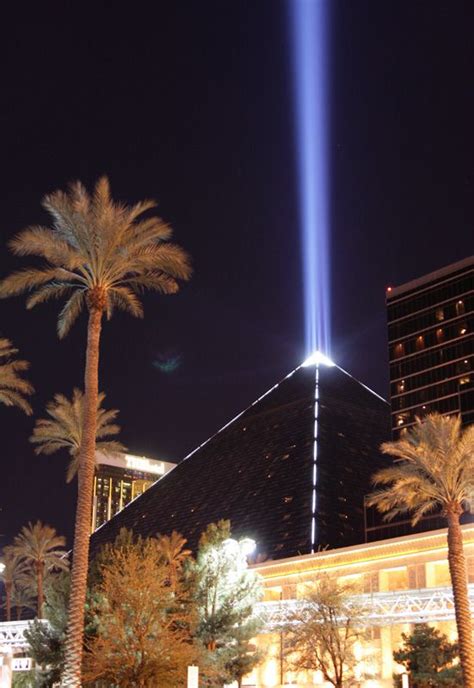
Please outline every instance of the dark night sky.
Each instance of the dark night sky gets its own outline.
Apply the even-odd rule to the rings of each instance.
[[[26,11],[3,22],[0,127],[1,161],[0,243],[26,225],[46,221],[39,204],[43,194],[78,178],[90,185],[100,173],[109,173],[115,196],[128,202],[152,196],[159,200],[161,215],[174,226],[176,240],[192,253],[196,275],[177,297],[145,297],[145,321],[118,315],[103,331],[101,381],[109,405],[121,409],[122,438],[131,451],[171,460],[179,459],[301,361],[304,351],[287,14],[285,2],[277,0],[206,0],[158,2],[152,5],[128,4],[122,13],[115,5],[98,3],[90,15],[66,4],[55,10],[46,2],[36,16]],[[473,249],[474,199],[473,141],[474,5],[469,2],[342,0],[332,2],[331,127],[333,359],[382,395],[388,392],[384,289],[470,255]],[[33,423],[16,410],[2,407],[1,532],[9,537],[30,519],[42,518],[70,537],[76,487],[64,485],[65,457],[35,457],[27,440]],[[23,298],[0,302],[1,334],[12,338],[32,364],[31,377],[37,390],[34,402],[37,415],[56,390],[68,393],[82,381],[86,321],[82,318],[65,342],[55,338],[55,305],[26,312]],[[152,367],[154,359],[181,355],[180,367],[168,375]],[[1,274],[22,264],[2,249]]]

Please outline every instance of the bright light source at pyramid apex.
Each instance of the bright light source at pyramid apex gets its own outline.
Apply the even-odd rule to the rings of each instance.
[[[311,355],[304,360],[302,364],[303,367],[308,367],[314,365],[324,365],[330,367],[337,365],[333,361],[320,351],[314,351]]]

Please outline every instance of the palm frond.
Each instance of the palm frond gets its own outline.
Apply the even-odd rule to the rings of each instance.
[[[77,289],[72,295],[66,303],[60,313],[58,318],[57,329],[58,335],[60,339],[65,337],[80,314],[85,304],[85,290],[81,289]]]
[[[44,269],[28,268],[14,272],[0,283],[0,298],[4,298],[26,292],[39,287],[56,278],[58,274],[58,268],[46,267]]]
[[[67,570],[69,566],[66,551],[64,550],[65,544],[65,537],[57,535],[55,529],[38,521],[34,524],[30,523],[22,528],[20,532],[15,538],[11,550],[14,555],[23,563],[32,567],[39,566],[43,566],[45,571],[60,570]]]
[[[22,256],[31,255],[41,257],[54,265],[60,266],[67,265],[70,267],[76,267],[78,258],[77,252],[65,241],[59,238],[53,230],[46,227],[34,226],[25,229],[10,240],[8,244],[11,250],[15,255]]]
[[[142,275],[124,278],[121,283],[126,284],[139,293],[147,290],[154,291],[164,294],[176,294],[179,290],[178,282],[173,278],[160,272],[149,272]]]
[[[6,361],[0,364],[0,402],[8,406],[15,406],[24,411],[27,415],[31,415],[32,411],[31,406],[25,397],[30,396],[34,391],[33,385],[19,374],[29,369],[29,363],[24,360],[11,358],[18,352],[8,339],[2,338],[0,341],[0,360]]]
[[[384,443],[381,448],[383,452],[396,458],[394,464],[377,472],[373,477],[374,486],[384,486],[374,491],[368,498],[368,505],[377,507],[380,512],[385,514],[385,519],[389,520],[402,513],[411,514],[413,524],[417,523],[423,516],[437,508],[445,511],[455,507],[461,510],[470,506],[474,492],[474,432],[472,427],[462,431],[460,417],[432,414],[420,419],[397,441]]]
[[[76,286],[72,284],[63,284],[56,282],[51,282],[41,287],[35,292],[28,297],[26,304],[27,310],[31,309],[38,304],[47,302],[53,299],[59,299],[69,294],[71,290]]]
[[[108,317],[111,317],[115,307],[129,313],[135,317],[143,318],[143,309],[139,299],[132,290],[124,286],[118,286],[109,290],[108,297]]]
[[[4,338],[0,338],[0,358],[10,357],[18,353],[18,349],[13,346],[10,340]]]
[[[66,450],[71,458],[67,471],[67,482],[70,482],[77,472],[79,451],[82,443],[83,411],[84,396],[80,389],[74,388],[71,400],[63,394],[56,394],[53,400],[46,405],[47,418],[37,419],[29,441],[35,445],[35,454],[50,455],[60,450]],[[102,451],[106,453],[123,453],[127,450],[118,440],[104,440],[119,434],[120,426],[113,422],[119,413],[117,409],[105,409],[102,405],[105,399],[105,395],[102,391],[98,397],[96,432],[96,451]]]
[[[36,256],[46,262],[43,267],[25,269],[12,274],[0,283],[0,298],[30,291],[27,302],[28,309],[52,299],[67,299],[58,317],[57,331],[60,338],[65,336],[83,308],[104,308],[110,318],[115,307],[124,310],[136,317],[142,317],[143,309],[137,295],[148,288],[166,295],[178,292],[180,282],[188,280],[192,272],[189,256],[181,247],[169,242],[172,234],[171,229],[160,217],[143,215],[156,207],[155,202],[147,200],[128,206],[112,199],[109,181],[105,176],[98,180],[91,195],[80,182],[75,182],[65,191],[58,190],[43,197],[43,206],[51,216],[51,227],[33,226],[21,231],[9,244],[13,252],[21,256]],[[91,294],[96,297],[99,292],[101,299],[87,297]]]

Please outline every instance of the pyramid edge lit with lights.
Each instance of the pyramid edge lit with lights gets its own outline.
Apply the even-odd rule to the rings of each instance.
[[[196,549],[200,534],[210,522],[229,518],[235,537],[251,537],[257,544],[258,559],[278,559],[309,553],[325,547],[333,548],[354,545],[365,541],[364,516],[364,496],[369,492],[373,473],[388,461],[379,453],[379,445],[390,437],[389,404],[319,352],[315,353],[187,456],[171,471],[92,535],[92,551],[113,540],[124,526],[145,537],[178,531],[186,537],[191,548]]]

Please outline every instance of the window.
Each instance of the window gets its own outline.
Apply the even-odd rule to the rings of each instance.
[[[382,591],[394,591],[408,589],[408,573],[406,567],[398,567],[393,569],[383,570],[380,573],[380,586]]]
[[[409,419],[409,415],[406,413],[401,413],[396,416],[396,423],[398,427],[403,426]]]
[[[415,343],[415,347],[417,351],[423,350],[425,346],[424,336],[422,335],[420,335],[416,338]]]
[[[436,320],[439,322],[444,320],[444,309],[442,308],[437,308],[436,311]]]
[[[338,578],[337,583],[342,586],[348,588],[349,592],[353,592],[354,594],[357,592],[364,592],[364,576],[361,574],[350,574]]]
[[[440,327],[436,329],[436,339],[437,343],[442,343],[444,340],[444,331],[442,327]]]
[[[395,358],[398,358],[404,355],[404,345],[403,343],[399,343],[395,345],[394,350],[394,354]]]
[[[448,563],[447,561],[437,561],[435,562],[430,562],[426,564],[426,583],[427,587],[442,587],[451,585]]]
[[[281,600],[282,596],[282,588],[278,586],[274,587],[269,587],[264,589],[263,601],[268,602],[273,601],[277,601]]]
[[[465,312],[465,305],[463,300],[458,300],[455,307],[457,316],[463,315]]]

